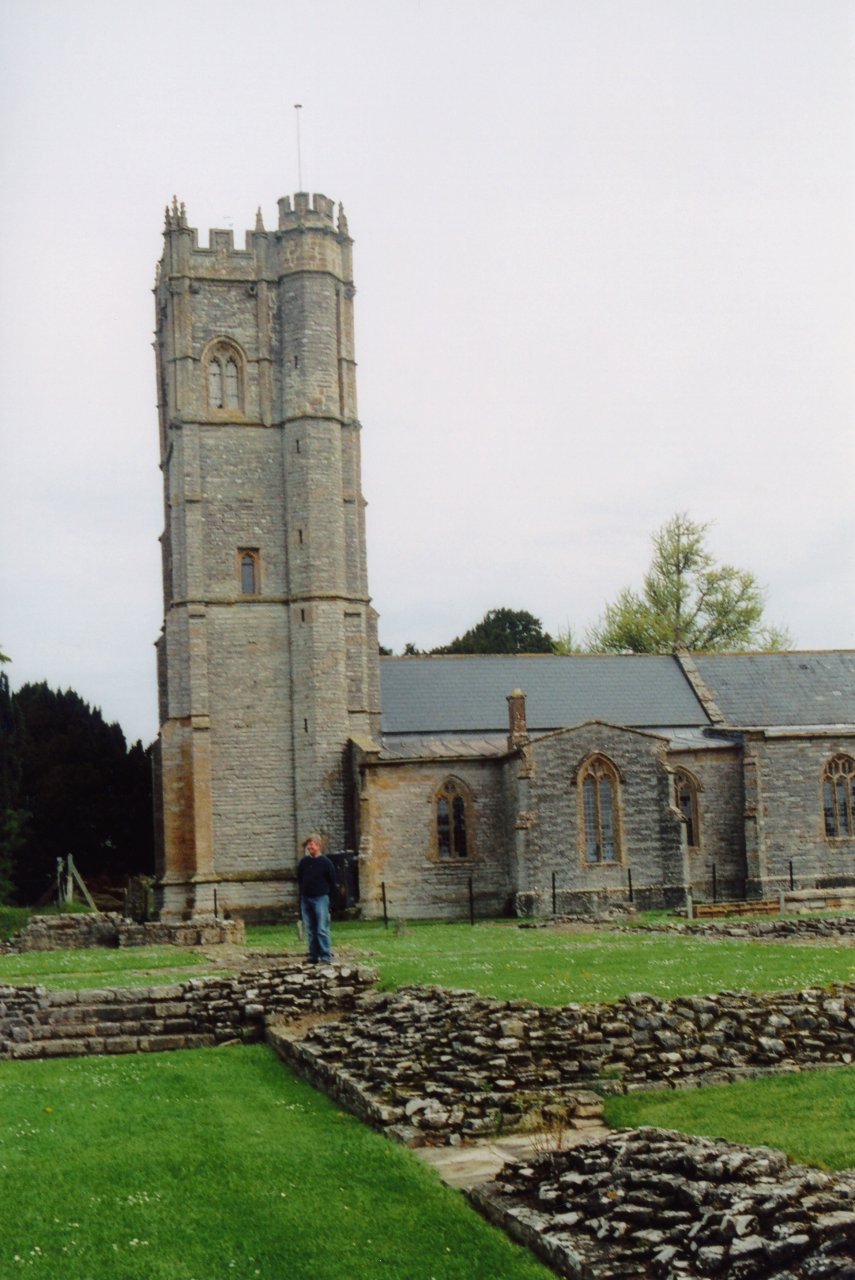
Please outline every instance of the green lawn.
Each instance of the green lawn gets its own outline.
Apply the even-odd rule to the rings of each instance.
[[[31,1275],[54,1280],[409,1280],[547,1280],[551,1274],[472,1212],[460,1194],[442,1186],[437,1175],[409,1152],[365,1127],[291,1074],[265,1045],[132,1057],[0,1064],[0,1276]]]
[[[726,989],[779,990],[855,979],[855,949],[846,945],[810,945],[718,939],[703,939],[653,933],[570,932],[553,929],[521,929],[514,922],[456,923],[412,923],[400,934],[380,922],[340,922],[333,926],[333,947],[366,952],[380,970],[382,986],[390,989],[406,983],[429,983],[474,990],[500,998],[527,998],[542,1004],[614,1000],[630,991],[644,991],[663,997],[709,993]],[[271,927],[249,929],[248,938],[254,943],[276,948],[294,944],[292,929]]]
[[[0,956],[0,983],[37,983],[52,989],[75,989],[114,986],[128,987],[172,982],[198,976],[213,968],[201,952],[169,946],[153,947],[121,949],[97,948],[24,953]]]
[[[646,1125],[676,1129],[688,1133],[753,1145],[773,1146],[785,1151],[793,1159],[834,1169],[855,1167],[855,1067],[839,1067],[694,1089],[633,1094],[606,1099],[606,1118],[612,1125],[636,1127]]]
[[[775,990],[855,979],[855,949],[845,945],[816,945],[699,938],[651,933],[572,932],[553,929],[521,929],[511,921],[476,923],[415,922],[399,934],[379,922],[340,922],[333,925],[333,941],[341,956],[358,957],[379,968],[383,987],[392,988],[408,983],[430,983],[475,990],[500,998],[527,998],[542,1004],[615,1000],[628,991],[645,991],[663,997],[709,993],[725,989]],[[0,982],[38,982],[50,988],[65,989],[112,985],[147,985],[216,972],[218,962],[188,949],[159,947],[30,953],[0,957]],[[249,928],[248,944],[298,956],[304,954],[293,925]]]

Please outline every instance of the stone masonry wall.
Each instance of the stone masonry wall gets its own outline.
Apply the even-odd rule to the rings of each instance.
[[[630,995],[611,1004],[574,1004],[552,1008],[434,987],[405,987],[396,992],[361,995],[354,1012],[337,1022],[312,1028],[302,1040],[277,1029],[272,1037],[276,1048],[294,1067],[330,1091],[337,1077],[344,1090],[340,1101],[349,1106],[360,1097],[359,1113],[416,1145],[425,1141],[441,1144],[518,1127],[527,1114],[566,1100],[572,1119],[590,1120],[597,1112],[586,1095],[577,1110],[576,1091],[619,1092],[717,1082],[802,1067],[855,1063],[855,983],[833,987],[770,993],[729,992],[667,1000],[644,994]]]
[[[503,811],[502,780],[499,771],[489,763],[460,760],[440,760],[365,769],[362,816],[367,824],[371,854],[360,859],[360,905],[365,918],[382,913],[381,884],[385,882],[389,914],[397,918],[462,918],[468,914],[468,880],[472,877],[476,914],[480,917],[504,914],[511,889]],[[441,784],[450,777],[461,779],[470,790],[472,801],[469,857],[462,859],[439,860],[435,845],[434,798]]]
[[[275,1016],[291,1020],[352,1009],[358,993],[376,981],[376,971],[359,966],[309,966],[291,963],[288,967],[247,972],[226,978],[193,979],[172,985],[141,988],[49,992],[38,986],[0,986],[0,1060],[160,1051],[213,1046],[228,1041],[256,1042],[264,1039],[265,1019]]]
[[[832,917],[808,917],[789,919],[718,919],[689,923],[633,924],[632,931],[679,933],[693,937],[718,937],[741,938],[750,937],[759,939],[791,941],[798,938],[849,941],[855,940],[855,915]]]
[[[688,852],[691,890],[697,899],[713,899],[712,866],[716,867],[716,889],[719,896],[735,899],[744,898],[746,871],[744,844],[744,793],[741,756],[738,750],[669,751],[668,766],[685,768],[698,781],[698,846]]]
[[[0,952],[22,952],[88,948],[101,946],[113,948],[158,945],[192,946],[226,944],[241,945],[245,940],[245,927],[242,920],[215,918],[199,919],[191,923],[173,924],[149,922],[139,924],[116,913],[75,913],[31,917],[26,926],[4,944],[0,942]]]
[[[852,754],[852,736],[814,738],[795,736],[784,739],[758,739],[753,743],[757,754],[762,808],[762,858],[765,868],[765,893],[789,887],[789,865],[792,860],[796,888],[820,887],[824,882],[855,884],[855,838],[832,840],[825,838],[820,778],[827,762],[836,754]]]
[[[628,893],[627,869],[631,867],[634,896],[639,907],[661,907],[683,905],[688,874],[682,847],[681,823],[670,799],[670,777],[663,761],[664,740],[654,735],[596,723],[542,737],[532,744],[534,771],[529,786],[533,822],[528,833],[526,868],[529,889],[547,895],[554,871],[558,890],[564,891],[564,909],[572,910],[574,893],[581,903],[588,895],[624,900]],[[617,821],[621,832],[623,856],[612,862],[587,863],[580,839],[576,777],[583,762],[594,753],[605,755],[620,773]]]

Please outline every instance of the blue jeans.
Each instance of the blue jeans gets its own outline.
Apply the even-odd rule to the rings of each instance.
[[[331,951],[329,895],[315,897],[301,897],[300,907],[307,938],[308,958],[310,962],[330,962],[332,958]]]

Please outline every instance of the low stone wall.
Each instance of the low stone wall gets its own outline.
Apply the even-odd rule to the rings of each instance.
[[[851,1280],[855,1275],[855,1172],[825,1173],[789,1162],[781,1152],[686,1136],[663,1129],[615,1130],[604,1137],[522,1163],[507,1164],[497,1180],[472,1189],[470,1199],[484,1215],[539,1255],[562,1276],[611,1280],[647,1277],[726,1277],[730,1280]]]
[[[546,1117],[559,1117],[561,1125],[577,1129],[601,1125],[604,1105],[600,1096],[582,1088],[570,1090],[537,1078],[522,1092],[513,1079],[499,1079],[491,1086],[478,1071],[471,1072],[460,1062],[451,1070],[447,1061],[437,1063],[431,1074],[425,1074],[426,1066],[412,1055],[391,1072],[387,1063],[365,1072],[364,1065],[350,1059],[336,1029],[338,1023],[314,1029],[307,1043],[283,1026],[269,1026],[266,1039],[289,1066],[362,1120],[407,1145],[459,1145],[488,1134],[537,1126]],[[319,1040],[325,1046],[318,1052]]]
[[[196,945],[239,944],[245,943],[245,927],[243,921],[210,917],[191,922],[171,924],[156,922],[137,923],[116,913],[97,913],[93,912],[35,916],[7,943],[0,945],[0,949],[7,953],[102,947],[126,947],[158,945],[192,946]]]
[[[547,1105],[564,1104],[570,1125],[594,1121],[599,1113],[593,1088],[602,1093],[716,1082],[810,1066],[849,1064],[855,1061],[855,984],[837,984],[829,988],[759,994],[740,992],[667,1000],[639,993],[613,1003],[543,1007],[520,1001],[497,1001],[471,993],[432,987],[406,987],[396,992],[361,995],[353,1013],[334,1023],[311,1028],[301,1040],[285,1032],[272,1039],[278,1052],[302,1073],[330,1092],[339,1081],[338,1099],[378,1126],[393,1128],[404,1141],[447,1143],[519,1127],[527,1116]]]
[[[759,919],[721,918],[714,920],[634,925],[631,931],[665,932],[702,937],[727,937],[740,938],[749,937],[763,940],[788,941],[803,939],[837,940],[851,943],[855,938],[855,914],[837,917],[802,917],[787,919]]]
[[[276,1017],[292,1020],[353,1009],[358,994],[376,981],[376,971],[359,966],[312,966],[291,963],[286,967],[249,972],[230,977],[193,979],[170,985],[139,988],[49,992],[36,986],[0,986],[0,1060],[160,1051],[210,1046],[237,1039],[249,1043],[263,1040],[266,1019]]]

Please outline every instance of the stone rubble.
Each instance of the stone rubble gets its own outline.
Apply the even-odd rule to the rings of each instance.
[[[855,1170],[829,1174],[790,1162],[781,1152],[684,1135],[664,1129],[615,1130],[602,1138],[583,1142],[566,1151],[545,1153],[530,1161],[506,1164],[498,1179],[470,1190],[470,1199],[484,1215],[541,1256],[562,1276],[598,1280],[678,1280],[719,1276],[735,1280],[855,1280]]]
[[[730,992],[668,1000],[637,993],[612,1003],[547,1007],[433,987],[403,987],[395,993],[367,993],[358,997],[354,1011],[335,1022],[313,1028],[302,1038],[277,1027],[270,1038],[282,1057],[324,1090],[341,1089],[341,1100],[378,1127],[391,1128],[407,1143],[454,1143],[518,1128],[546,1106],[562,1107],[572,1128],[598,1122],[601,1111],[599,1094],[720,1082],[812,1066],[855,1063],[855,984],[836,984],[830,987],[770,993]]]

